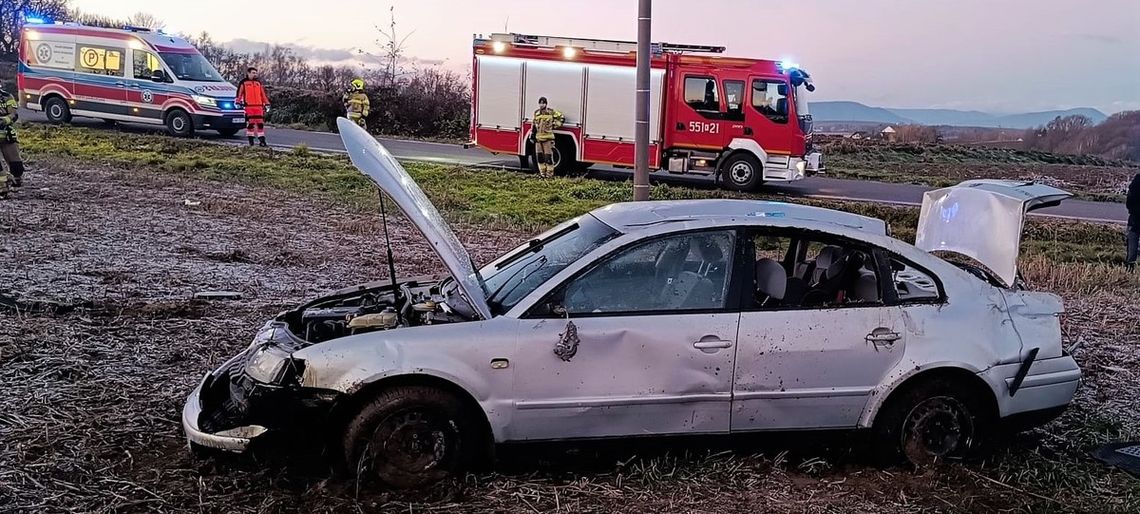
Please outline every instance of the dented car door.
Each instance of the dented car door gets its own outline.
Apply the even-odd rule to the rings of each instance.
[[[566,281],[520,319],[518,345],[514,359],[516,402],[509,438],[523,440],[582,438],[652,434],[728,432],[732,373],[739,315],[732,306],[731,275],[735,235],[731,229],[667,236],[621,248]]]

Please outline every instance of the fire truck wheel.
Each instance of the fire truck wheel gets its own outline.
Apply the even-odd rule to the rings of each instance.
[[[179,109],[175,109],[166,114],[165,125],[168,133],[173,136],[180,137],[191,137],[194,133],[194,129],[193,120],[187,112]]]
[[[749,191],[758,188],[762,183],[762,163],[749,153],[739,152],[729,156],[721,167],[721,178],[728,188],[737,191]]]
[[[68,123],[72,120],[72,115],[69,107],[67,103],[64,99],[57,96],[53,96],[46,101],[44,107],[44,111],[47,118],[51,123],[56,124]]]
[[[518,155],[520,169],[528,171],[534,171],[534,167],[532,161],[532,154],[528,154],[524,155]]]
[[[566,176],[578,172],[579,166],[575,157],[576,154],[573,141],[563,138],[556,139],[553,157],[555,168],[555,174],[561,176]]]

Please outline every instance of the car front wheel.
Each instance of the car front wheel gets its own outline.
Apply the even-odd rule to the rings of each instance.
[[[61,124],[71,122],[72,116],[68,103],[63,99],[57,96],[53,96],[45,102],[43,107],[46,116],[49,122],[53,124]]]
[[[721,169],[721,177],[729,189],[737,191],[750,191],[759,187],[763,181],[763,166],[757,158],[750,154],[742,152],[738,152],[728,156]]]
[[[874,424],[877,454],[886,464],[906,460],[917,467],[948,459],[962,459],[980,450],[992,424],[984,402],[978,393],[953,381],[937,379],[924,382],[900,392],[899,396],[889,399]]]
[[[367,404],[348,425],[344,434],[343,447],[345,463],[350,473],[361,479],[374,479],[388,486],[398,488],[414,488],[426,486],[447,478],[468,466],[475,449],[477,428],[459,400],[446,392],[434,388],[418,386],[402,386],[384,390]]]
[[[165,125],[168,133],[173,136],[178,137],[188,137],[193,136],[195,130],[192,118],[187,112],[176,108],[168,113],[165,120]]]

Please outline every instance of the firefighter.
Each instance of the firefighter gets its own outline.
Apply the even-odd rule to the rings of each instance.
[[[7,196],[11,187],[21,187],[24,170],[24,165],[20,155],[15,126],[18,116],[18,105],[15,97],[3,89],[4,85],[0,84],[0,153],[7,166],[7,172],[0,168],[0,197]]]
[[[239,83],[235,103],[244,108],[246,119],[246,133],[250,146],[254,146],[256,138],[262,148],[267,146],[264,128],[264,120],[269,111],[270,103],[264,88],[258,77],[258,69],[250,66],[247,70],[247,77]]]
[[[366,118],[368,117],[370,108],[370,102],[365,90],[365,81],[359,77],[351,81],[349,89],[343,95],[342,101],[346,110],[347,118],[366,130]]]
[[[562,125],[564,121],[563,114],[553,108],[549,108],[546,97],[539,97],[539,108],[534,112],[532,129],[535,141],[535,153],[540,175],[544,178],[550,178],[554,176],[554,164],[553,155],[555,140],[554,130]]]

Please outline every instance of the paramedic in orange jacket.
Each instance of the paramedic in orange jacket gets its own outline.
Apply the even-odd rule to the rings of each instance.
[[[247,77],[238,84],[238,90],[235,102],[244,108],[246,119],[246,134],[252,147],[256,137],[262,147],[267,147],[264,129],[264,119],[269,110],[270,102],[263,86],[258,77],[258,70],[251,66],[247,71]]]

